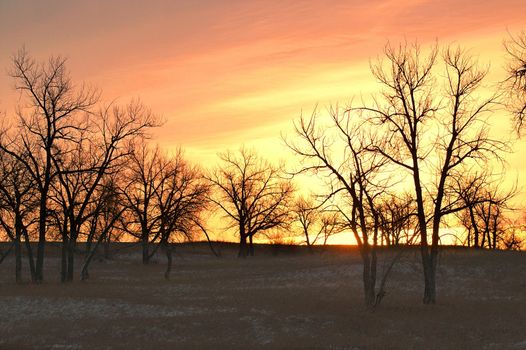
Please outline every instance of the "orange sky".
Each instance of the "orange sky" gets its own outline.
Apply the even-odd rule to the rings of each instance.
[[[86,81],[102,88],[106,99],[139,97],[166,120],[165,126],[155,132],[155,139],[165,148],[183,145],[189,158],[206,163],[215,160],[215,152],[228,148],[236,148],[241,144],[254,145],[271,158],[288,152],[281,141],[280,132],[287,133],[301,112],[310,113],[316,104],[344,103],[358,93],[369,94],[377,88],[368,70],[369,59],[378,56],[387,40],[417,39],[424,45],[438,39],[440,43],[455,42],[472,49],[482,62],[491,62],[493,81],[501,78],[503,62],[502,40],[511,32],[526,28],[526,0],[478,1],[453,0],[439,1],[408,0],[338,1],[305,0],[253,1],[230,0],[168,1],[68,1],[64,0],[20,1],[0,0],[0,91],[0,111],[11,112],[14,99],[11,81],[4,72],[9,65],[10,55],[23,45],[38,58],[61,53],[69,58],[69,66],[76,81]],[[520,179],[526,180],[526,165],[519,152],[509,156],[510,168],[521,170]],[[499,122],[499,132],[509,133],[508,124]],[[526,149],[522,140],[515,148]],[[517,171],[513,170],[509,178],[516,177]]]

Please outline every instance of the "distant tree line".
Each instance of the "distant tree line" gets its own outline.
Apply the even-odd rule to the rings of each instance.
[[[517,132],[522,132],[526,105],[526,35],[522,33],[504,42],[509,58],[508,77],[489,95],[482,93],[488,71],[467,51],[459,47],[437,45],[424,51],[416,44],[386,45],[383,59],[371,65],[372,76],[380,83],[379,93],[366,100],[344,106],[332,106],[325,115],[316,110],[308,117],[301,117],[295,124],[295,135],[284,140],[302,164],[293,170],[269,162],[247,147],[219,153],[219,165],[206,171],[186,160],[181,149],[170,155],[148,141],[150,130],[163,122],[137,99],[123,105],[102,103],[100,90],[72,83],[63,57],[53,57],[45,62],[37,62],[23,49],[13,56],[10,74],[22,98],[15,115],[5,119],[0,132],[0,232],[12,246],[0,258],[0,262],[13,250],[15,258],[15,280],[22,281],[22,259],[26,259],[30,278],[35,284],[43,281],[47,241],[59,242],[61,250],[60,278],[64,283],[74,280],[76,259],[81,257],[81,279],[89,279],[89,267],[97,253],[110,257],[110,244],[123,239],[134,240],[141,246],[143,263],[147,265],[156,253],[164,252],[167,262],[165,278],[171,274],[173,242],[205,236],[215,254],[207,229],[207,217],[216,210],[223,214],[226,228],[236,233],[239,239],[239,257],[254,256],[254,238],[289,232],[293,242],[306,245],[312,253],[316,245],[326,245],[335,234],[350,233],[358,247],[363,264],[364,303],[371,308],[382,300],[388,273],[401,254],[396,253],[382,273],[378,268],[378,248],[419,245],[423,271],[425,304],[435,304],[438,253],[448,227],[462,226],[466,235],[456,237],[456,242],[474,248],[501,249],[521,249],[523,225],[509,219],[510,201],[517,193],[516,187],[506,188],[502,185],[503,154],[511,150],[511,141],[495,136],[490,129],[491,122],[507,110],[513,114]],[[324,181],[324,185],[315,192],[296,187],[294,178],[303,173]]]

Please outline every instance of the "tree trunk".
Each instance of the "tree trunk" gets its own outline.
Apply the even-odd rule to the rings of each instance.
[[[417,205],[418,226],[420,233],[420,243],[423,271],[424,269],[424,291],[423,304],[431,304],[435,303],[436,294],[435,287],[435,277],[432,270],[432,266],[428,248],[427,227],[426,216],[419,170],[418,165],[418,158],[416,152],[412,153],[413,159],[414,171],[413,175]],[[435,216],[437,209],[435,203]],[[415,150],[417,145],[413,145]],[[436,220],[436,215],[433,219]]]
[[[107,237],[104,241],[104,258],[108,260],[110,259],[110,245],[111,241],[109,237]]]
[[[27,253],[29,264],[31,277],[31,281],[36,284],[36,269],[33,254],[32,248],[29,240],[29,236],[27,232],[27,229],[24,227],[22,232],[24,236],[24,241]]]
[[[493,238],[492,247],[494,250],[497,249],[497,233],[498,229],[497,224],[497,217],[495,216],[493,220],[494,221],[493,224],[492,232]]]
[[[422,252],[422,258],[424,274],[424,283],[425,281],[423,303],[426,304],[435,304],[436,300],[436,285],[435,281],[436,271],[436,266],[433,262],[433,258],[427,249],[423,247]]]
[[[67,281],[69,282],[73,281],[74,277],[74,263],[76,244],[76,237],[70,239],[68,245],[68,253],[67,274]]]
[[[89,273],[88,269],[91,262],[101,242],[104,238],[105,233],[103,232],[97,240],[92,250],[87,255],[82,268],[81,271],[81,280],[84,281],[88,279],[89,277]]]
[[[469,212],[470,216],[471,224],[473,228],[473,233],[474,241],[473,245],[475,248],[479,248],[479,231],[476,222],[474,214],[474,211],[472,206],[469,206]]]
[[[44,256],[46,241],[47,202],[45,194],[41,200],[39,214],[39,232],[37,248],[37,253],[35,271],[35,282],[40,284],[43,280],[43,276]]]
[[[111,223],[101,232],[92,251],[90,251],[85,260],[83,266],[81,270],[81,280],[84,281],[88,279],[89,278],[89,274],[88,269],[91,262],[100,244],[106,237],[110,229],[122,214],[123,210],[120,213],[113,218]]]
[[[312,254],[314,253],[310,239],[307,229],[304,228],[304,234],[306,239],[305,241],[308,248],[310,254]]]
[[[373,282],[371,278],[372,277],[371,272],[371,260],[368,253],[365,249],[362,249],[363,273],[362,278],[363,276],[364,296],[364,301],[367,308],[371,308],[374,307],[375,297],[375,287]]]
[[[254,236],[250,235],[249,240],[249,254],[250,256],[254,256],[254,252],[253,237]]]
[[[16,283],[21,283],[22,279],[21,278],[22,258],[21,253],[20,235],[20,231],[18,227],[17,229],[16,236],[14,244],[15,252],[15,279]]]
[[[244,236],[240,236],[240,240],[238,257],[241,258],[246,258],[247,254],[247,247],[246,237]]]
[[[164,275],[165,279],[169,279],[172,266],[172,249],[170,244],[168,243],[164,243],[164,246],[167,259],[167,265],[166,270]]]
[[[85,255],[89,254],[90,250],[91,250],[92,242],[92,238],[89,234],[88,236],[85,244],[85,249],[84,253]]]
[[[14,241],[5,253],[1,253],[0,256],[0,265],[4,260],[11,252],[14,247]]]
[[[142,262],[145,266],[146,265],[149,263],[149,248],[148,235],[143,233],[142,238]]]
[[[67,233],[63,233],[62,239],[61,256],[61,282],[64,282],[63,283],[67,281],[67,270],[68,258],[67,260],[68,254],[68,238],[66,234]]]

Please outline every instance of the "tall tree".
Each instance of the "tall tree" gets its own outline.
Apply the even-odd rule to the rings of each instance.
[[[479,69],[476,61],[466,52],[459,48],[446,47],[440,57],[435,47],[425,56],[417,44],[411,45],[406,44],[398,47],[387,45],[385,49],[386,61],[381,61],[372,66],[372,73],[383,87],[383,91],[371,106],[366,106],[355,109],[367,115],[371,123],[382,130],[385,135],[383,142],[374,147],[375,151],[385,156],[395,165],[406,171],[412,178],[417,208],[418,227],[424,276],[424,304],[433,304],[436,300],[436,273],[441,224],[445,216],[462,209],[451,190],[453,179],[465,176],[478,164],[498,159],[501,151],[506,150],[506,144],[500,140],[492,137],[487,123],[497,99],[495,95],[485,98],[479,93],[487,71]],[[435,73],[439,58],[442,62],[440,75]]]
[[[10,73],[15,82],[15,88],[23,95],[25,103],[17,109],[19,128],[5,132],[0,142],[0,149],[13,157],[23,165],[34,182],[37,189],[39,205],[38,214],[38,242],[36,255],[35,278],[36,282],[41,282],[43,278],[44,254],[48,230],[47,225],[49,217],[49,193],[51,189],[52,182],[56,180],[57,173],[54,167],[54,160],[61,151],[62,144],[70,142],[76,137],[76,133],[85,126],[78,121],[82,116],[91,113],[92,109],[99,99],[98,91],[85,86],[75,87],[66,68],[66,60],[61,57],[52,57],[46,62],[36,62],[23,48],[12,59],[13,64]]]
[[[104,109],[98,114],[89,119],[91,125],[80,132],[72,146],[68,149],[63,148],[61,154],[53,158],[58,181],[53,184],[53,198],[59,207],[58,226],[63,240],[62,281],[73,281],[74,259],[77,241],[84,225],[91,216],[100,214],[100,208],[90,205],[96,200],[95,195],[101,193],[98,189],[102,184],[104,178],[113,172],[119,172],[122,168],[122,162],[129,158],[129,142],[138,137],[143,137],[148,128],[156,126],[158,122],[149,109],[137,101],[133,101],[125,107],[113,106]]]

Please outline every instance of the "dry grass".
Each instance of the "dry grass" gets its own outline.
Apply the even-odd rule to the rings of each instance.
[[[164,260],[143,267],[138,251],[124,250],[111,261],[100,261],[93,264],[90,281],[61,285],[58,281],[58,258],[47,259],[47,282],[39,286],[14,284],[13,261],[10,257],[0,267],[0,349],[40,348],[45,349],[166,349],[204,348],[225,349],[240,348],[319,349],[526,349],[526,257],[524,253],[500,252],[482,252],[452,249],[442,252],[438,277],[439,299],[437,306],[421,305],[422,284],[418,253],[414,251],[408,252],[392,274],[383,303],[374,313],[368,312],[362,306],[361,266],[357,252],[348,249],[334,248],[321,254],[310,255],[298,248],[275,255],[272,248],[258,249],[256,258],[243,260],[234,258],[235,250],[227,245],[222,246],[222,259],[213,258],[204,245],[181,247],[176,257],[171,281],[163,280]]]

